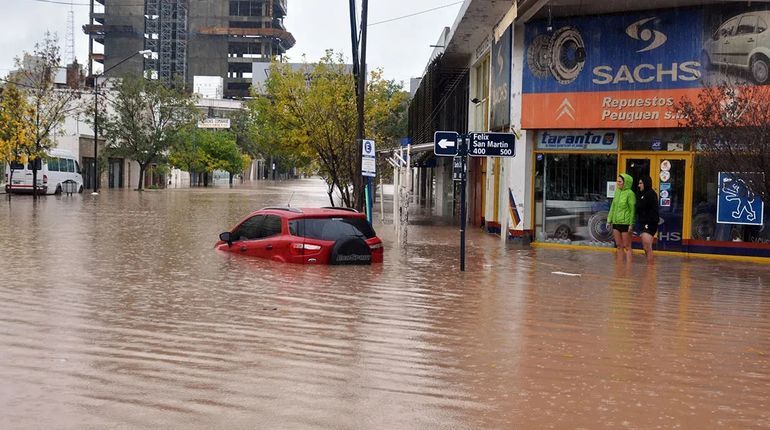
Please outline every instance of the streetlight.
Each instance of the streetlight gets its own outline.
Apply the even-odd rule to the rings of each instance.
[[[153,52],[150,50],[140,50],[127,57],[105,70],[99,75],[94,75],[94,134],[93,143],[94,147],[93,176],[93,190],[92,195],[98,195],[98,159],[97,155],[98,149],[98,77],[106,75],[106,73],[132,58],[138,54],[146,56]]]

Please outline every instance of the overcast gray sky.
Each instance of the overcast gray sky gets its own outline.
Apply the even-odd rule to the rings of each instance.
[[[443,28],[452,25],[461,6],[459,0],[369,0],[369,20],[370,24],[437,8],[447,6],[433,11],[369,27],[367,57],[369,67],[383,67],[387,79],[404,80],[408,88],[408,78],[420,76],[432,49],[429,45],[435,44]],[[302,54],[306,54],[308,62],[316,61],[328,48],[344,52],[349,60],[351,51],[348,0],[288,0],[288,14],[285,21],[286,28],[295,36],[297,43],[287,54],[294,61],[300,62]],[[63,52],[70,6],[37,0],[0,0],[0,75],[4,76],[14,65],[14,58],[33,49],[35,42],[42,39],[45,31],[58,33]],[[72,0],[74,13],[76,55],[79,62],[85,63],[87,52],[87,38],[80,27],[88,21],[88,0]],[[46,0],[67,3],[71,0]],[[361,0],[357,0],[359,12]]]

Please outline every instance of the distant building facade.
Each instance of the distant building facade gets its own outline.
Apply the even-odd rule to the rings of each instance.
[[[114,76],[135,73],[167,81],[179,79],[192,86],[194,76],[218,76],[224,80],[224,98],[236,98],[248,96],[252,75],[252,62],[267,62],[282,55],[295,44],[295,39],[284,27],[283,20],[287,12],[287,0],[148,0],[133,2],[117,0],[91,0],[90,22],[82,28],[90,36],[88,73],[93,75],[94,63],[102,63],[105,70],[117,65],[110,73]],[[120,64],[125,59],[142,50],[152,51],[146,58],[137,55]],[[97,44],[103,45],[103,53],[98,53]]]

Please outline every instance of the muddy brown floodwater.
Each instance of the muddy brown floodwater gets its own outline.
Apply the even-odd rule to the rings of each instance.
[[[649,270],[639,255],[633,266],[617,265],[609,252],[506,248],[499,238],[469,230],[466,273],[458,271],[459,234],[456,227],[413,226],[406,250],[396,247],[392,226],[374,224],[386,247],[385,264],[368,267],[324,267],[281,264],[213,251],[216,236],[250,211],[267,205],[284,205],[293,192],[292,206],[327,205],[323,184],[314,180],[203,189],[136,192],[106,190],[99,196],[46,197],[35,203],[30,197],[0,195],[0,428],[6,429],[216,429],[362,429],[729,428],[770,428],[770,266],[750,263],[663,257]]]

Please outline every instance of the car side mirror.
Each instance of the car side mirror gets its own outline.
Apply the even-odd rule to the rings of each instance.
[[[224,232],[219,235],[220,240],[225,242],[229,245],[227,246],[232,246],[231,232]]]

